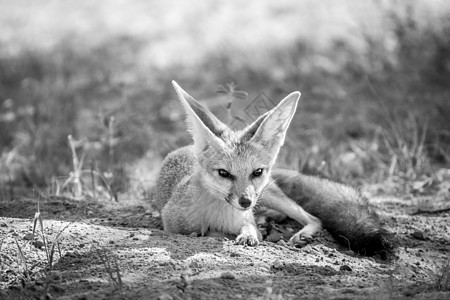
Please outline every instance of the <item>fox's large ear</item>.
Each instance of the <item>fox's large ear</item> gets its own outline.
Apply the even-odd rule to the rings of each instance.
[[[223,142],[220,138],[221,135],[228,127],[220,121],[216,117],[185,91],[174,81],[171,81],[186,112],[187,118],[187,127],[193,138],[194,142],[195,153],[198,154],[204,150],[206,146],[213,143],[221,145]]]
[[[253,123],[249,125],[244,129],[242,131],[243,133],[241,137],[241,141],[246,142],[247,142],[252,139],[263,121],[264,121],[271,111],[269,111],[265,113],[257,118]]]
[[[293,92],[283,99],[277,106],[267,113],[259,117],[255,122],[245,129],[243,137],[251,142],[262,146],[271,153],[274,159],[275,159],[285,139],[286,132],[294,115],[301,95],[300,92]]]

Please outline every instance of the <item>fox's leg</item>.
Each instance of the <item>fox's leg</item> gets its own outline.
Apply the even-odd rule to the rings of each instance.
[[[242,226],[238,236],[218,231],[208,231],[204,236],[218,237],[220,238],[225,237],[229,239],[235,238],[235,244],[243,245],[256,246],[259,244],[259,240],[262,240],[262,236],[258,229],[257,231],[255,224],[250,223]]]
[[[289,242],[291,244],[295,244],[301,241],[312,239],[313,235],[322,229],[321,221],[316,217],[310,214],[290,198],[284,194],[280,188],[274,184],[271,184],[265,192],[263,197],[261,200],[262,204],[267,207],[278,211],[284,214],[298,222],[304,226],[301,230],[292,237]]]
[[[253,246],[257,246],[259,243],[259,239],[261,239],[261,235],[254,224],[252,223],[247,223],[242,226],[240,230],[240,234],[237,237],[235,241],[236,244]]]
[[[235,240],[236,244],[253,246],[257,246],[262,238],[261,233],[257,229],[252,209],[248,211],[242,212],[239,216],[240,222],[241,224],[239,229],[239,233]]]
[[[220,238],[226,238],[230,240],[234,239],[236,244],[253,246],[257,246],[262,238],[261,233],[257,230],[255,226],[251,224],[247,224],[242,227],[238,236],[218,231],[209,231],[204,235],[206,236]]]

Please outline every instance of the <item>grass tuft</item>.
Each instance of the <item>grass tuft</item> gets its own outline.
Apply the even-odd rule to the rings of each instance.
[[[444,265],[440,274],[437,278],[435,286],[436,290],[441,291],[450,291],[450,260],[447,260]]]
[[[105,269],[105,271],[108,275],[111,282],[115,290],[122,291],[123,287],[122,277],[120,273],[119,263],[118,265],[117,257],[109,251],[105,249],[100,249],[96,252],[103,265]]]

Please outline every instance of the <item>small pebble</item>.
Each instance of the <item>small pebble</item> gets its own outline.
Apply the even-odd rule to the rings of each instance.
[[[416,239],[421,240],[426,240],[426,236],[423,231],[415,230],[417,231],[415,231],[410,235]]]
[[[266,237],[266,241],[275,243],[283,239],[283,235],[281,233],[274,231],[276,232],[272,232],[269,236]]]
[[[355,256],[355,252],[351,250],[345,250],[341,252],[349,256]]]
[[[50,286],[51,290],[56,293],[60,294],[65,292],[65,289],[64,288],[54,284],[53,284],[51,285]]]
[[[38,240],[37,240],[33,242],[33,246],[38,249],[42,249],[40,248],[44,247],[44,243],[42,241]]]
[[[264,263],[260,263],[257,265],[260,270],[262,271],[269,272],[270,270],[270,266],[268,264]]]
[[[31,233],[26,234],[23,238],[25,240],[32,240],[34,237],[35,236]]]
[[[57,281],[61,280],[62,277],[61,276],[60,272],[54,271],[51,273],[51,277],[53,281]]]
[[[303,252],[308,253],[308,254],[312,253],[312,249],[311,245],[305,245],[307,246],[303,247]]]
[[[156,299],[161,300],[172,300],[173,298],[172,296],[166,293],[164,294],[162,294]]]
[[[189,265],[190,267],[196,269],[200,267],[199,263],[196,261],[192,261]]]
[[[282,269],[284,264],[283,263],[283,262],[278,259],[277,259],[272,263],[272,267],[276,269]]]
[[[300,241],[296,241],[294,245],[295,248],[302,248],[307,245],[308,245],[309,242],[306,240],[298,240]]]
[[[278,245],[282,246],[287,247],[287,243],[282,239],[283,240],[279,240],[277,243],[277,245]]]
[[[347,265],[343,265],[341,266],[340,267],[340,271],[347,271],[352,272],[352,269]]]
[[[229,272],[224,272],[219,276],[223,279],[235,279],[235,275],[233,273]]]
[[[74,252],[72,251],[66,251],[65,254],[65,256],[71,257],[75,257],[76,256]]]

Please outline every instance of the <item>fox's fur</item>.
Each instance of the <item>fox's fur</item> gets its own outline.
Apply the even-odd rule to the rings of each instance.
[[[260,214],[274,210],[301,223],[305,227],[291,238],[290,243],[294,244],[303,239],[309,239],[324,226],[329,231],[340,241],[354,250],[368,254],[372,254],[391,249],[389,234],[383,229],[376,213],[370,209],[365,199],[355,190],[349,187],[326,180],[303,175],[293,171],[277,169],[272,170],[300,98],[300,92],[293,92],[285,98],[273,109],[260,117],[253,123],[241,131],[232,131],[173,81],[175,89],[186,112],[188,129],[194,140],[193,145],[181,148],[170,153],[164,161],[156,183],[153,201],[155,206],[161,213],[164,228],[167,232],[186,234],[196,233],[203,235],[219,232],[225,234],[236,235],[236,243],[256,246],[262,238],[255,225],[255,213]]]

